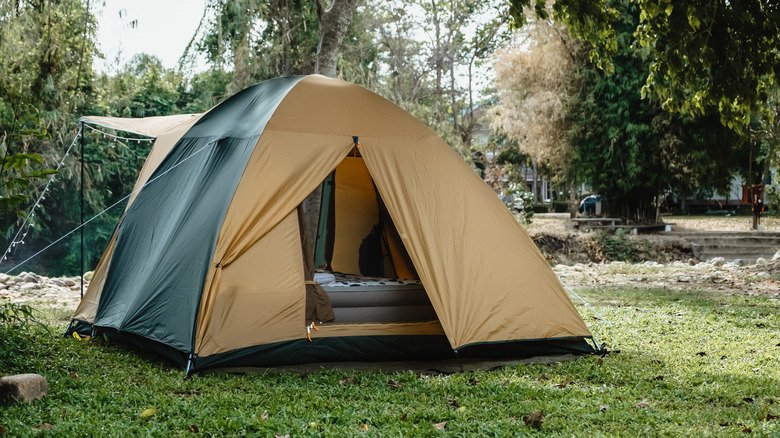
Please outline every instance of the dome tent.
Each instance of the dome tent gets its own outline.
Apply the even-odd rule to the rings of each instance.
[[[592,352],[591,335],[562,286],[530,238],[496,196],[450,147],[419,121],[387,100],[356,85],[315,75],[273,79],[244,90],[202,115],[139,119],[88,117],[82,121],[157,138],[136,183],[137,193],[132,197],[68,330],[83,333],[100,332],[162,354],[191,371],[216,366],[256,366],[344,360],[356,361],[449,358],[454,356],[509,357]],[[404,302],[410,295],[396,295],[397,317],[356,320],[339,318],[334,298],[313,280],[314,256],[308,249],[300,205],[325,180],[325,188],[315,251],[318,262],[336,271],[359,275],[365,258],[359,249],[377,223],[383,223],[379,265],[391,265],[389,277],[420,279],[424,301],[414,297],[414,307],[430,309],[413,318]],[[351,300],[365,301],[366,295],[354,291]]]

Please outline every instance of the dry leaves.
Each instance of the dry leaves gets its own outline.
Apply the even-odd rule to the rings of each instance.
[[[645,401],[642,401],[638,403],[633,407],[644,409],[649,407],[649,403]]]
[[[266,421],[269,417],[266,410],[260,417],[261,422],[262,421]]]
[[[403,386],[403,383],[396,382],[395,380],[391,379],[387,381],[387,386],[389,386],[393,388],[399,388]]]
[[[525,425],[537,429],[541,429],[541,426],[544,421],[544,416],[541,412],[535,411],[530,414],[523,417],[523,422],[524,420]]]
[[[444,422],[437,423],[433,425],[434,428],[438,430],[441,430],[445,428],[447,423],[447,421],[442,421]]]
[[[45,423],[43,424],[33,428],[34,431],[48,430],[52,430],[53,428],[53,426],[52,425],[48,423]]]
[[[355,376],[345,376],[340,379],[339,384],[343,386],[344,386],[348,384],[352,384],[356,383],[357,379]]]
[[[149,408],[142,411],[140,415],[142,419],[149,419],[154,416],[157,412],[157,409],[153,407],[154,408]]]
[[[199,433],[199,428],[198,426],[193,424],[189,426],[189,430],[194,433]]]
[[[566,377],[564,382],[560,384],[554,385],[554,386],[562,389],[567,387],[570,382],[570,378]]]

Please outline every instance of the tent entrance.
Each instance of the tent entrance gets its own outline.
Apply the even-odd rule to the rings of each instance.
[[[355,148],[324,181],[317,237],[314,254],[316,270],[321,273],[334,273],[338,280],[331,285],[323,284],[324,289],[329,297],[335,317],[332,323],[375,323],[386,324],[437,321],[437,316],[425,291],[399,234],[378,192],[363,160]]]
[[[398,279],[419,279],[407,251],[387,209],[378,193],[362,157],[351,155],[344,159],[338,167],[324,180],[315,250],[315,268],[347,274]]]

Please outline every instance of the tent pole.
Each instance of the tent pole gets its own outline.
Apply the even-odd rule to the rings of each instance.
[[[83,300],[84,292],[84,270],[85,266],[84,255],[84,226],[83,228],[84,220],[84,180],[85,164],[84,162],[85,156],[84,152],[85,148],[85,141],[84,122],[81,122],[80,129],[81,156],[80,185],[80,225],[82,225],[80,231],[80,251],[81,267],[80,271],[81,297]]]

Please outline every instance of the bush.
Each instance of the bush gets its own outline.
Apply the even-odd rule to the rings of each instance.
[[[568,213],[569,211],[569,202],[567,201],[553,201],[553,211],[557,213]]]
[[[603,232],[597,234],[594,238],[600,257],[591,257],[597,259],[602,259],[605,261],[620,261],[633,263],[637,263],[645,260],[647,255],[652,252],[652,246],[648,240],[644,239],[629,239],[624,232],[618,232],[614,235]]]
[[[0,302],[0,303],[0,338],[3,342],[0,343],[0,359],[5,358],[24,350],[27,341],[23,335],[29,323],[35,323],[45,327],[33,317],[33,308],[26,304],[20,304],[7,301]]]
[[[548,213],[549,211],[549,207],[545,204],[537,204],[532,207],[532,211],[535,213]]]

